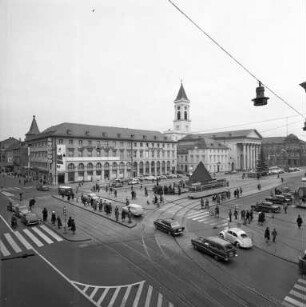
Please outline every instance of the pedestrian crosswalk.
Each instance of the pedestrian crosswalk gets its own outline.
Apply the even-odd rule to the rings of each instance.
[[[19,253],[38,247],[40,247],[54,243],[63,241],[63,238],[56,233],[50,229],[45,225],[40,225],[35,227],[27,228],[21,230],[8,233],[4,233],[0,240],[0,252],[3,257],[7,257],[13,254]]]
[[[98,286],[85,284],[74,281],[72,281],[73,285],[89,299],[95,306],[100,307],[110,307],[114,306],[123,307],[127,306],[140,307],[163,307],[174,307],[173,303],[169,302],[163,295],[163,294],[156,290],[150,285],[146,281],[142,281],[128,285],[112,286],[107,287],[103,286]]]
[[[306,279],[301,278],[297,280],[292,289],[289,293],[284,299],[282,303],[282,306],[289,307],[306,307]]]

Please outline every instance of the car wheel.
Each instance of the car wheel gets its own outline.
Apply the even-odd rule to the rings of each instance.
[[[224,234],[221,233],[219,234],[220,238],[224,239]]]
[[[240,248],[240,243],[239,242],[235,242],[235,246],[238,248]]]
[[[197,250],[197,246],[194,244],[193,243],[193,247],[196,251]]]

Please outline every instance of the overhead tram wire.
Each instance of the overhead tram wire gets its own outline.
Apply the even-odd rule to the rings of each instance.
[[[260,78],[258,78],[247,68],[230,53],[223,47],[213,38],[205,31],[194,21],[183,11],[174,3],[173,4],[172,0],[168,0],[173,7],[178,11],[187,19],[202,33],[206,36],[216,45],[227,55],[237,64],[244,70],[252,77],[257,81],[259,82]],[[292,106],[284,99],[280,96],[273,90],[265,84],[262,81],[261,84],[279,99],[298,114],[304,119],[305,117],[304,115]]]
[[[191,132],[188,134],[198,134],[205,133],[211,131],[221,130],[231,128],[242,126],[252,125],[255,124],[264,123],[268,122],[281,120],[285,119],[300,116],[298,115],[292,115],[294,116],[289,116],[277,118],[265,120],[264,121],[252,122],[241,124],[228,126],[226,127],[216,128],[204,130]]]

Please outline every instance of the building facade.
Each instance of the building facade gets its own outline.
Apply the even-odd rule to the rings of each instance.
[[[20,142],[20,141],[13,137],[8,138],[0,142],[0,164],[1,170],[5,171],[6,170],[12,171],[13,169],[13,155],[11,151],[7,149],[9,149],[12,146],[18,145]]]
[[[177,150],[178,157],[177,160],[178,164],[177,169],[180,172],[191,175],[196,168],[201,161],[210,173],[223,172],[228,171],[229,167],[228,157],[229,158],[228,152],[229,148],[225,145],[215,140],[204,137],[201,135],[189,135],[178,141]]]
[[[176,143],[160,132],[143,130],[87,125],[81,124],[64,123],[51,127],[40,133],[32,134],[29,138],[29,132],[26,141],[27,145],[30,150],[30,170],[35,172],[37,176],[52,184],[84,181],[98,181],[102,182],[117,178],[124,178],[148,175],[154,175],[167,174],[176,172],[176,167],[177,163],[176,158],[177,154]]]
[[[260,150],[261,143],[262,137],[255,129],[250,129],[246,130],[239,130],[222,132],[218,132],[207,134],[201,134],[201,136],[207,138],[212,139],[222,144],[228,148],[227,155],[228,153],[227,163],[229,164],[223,169],[226,171],[240,170],[243,171],[255,170]],[[209,170],[209,166],[205,165]]]
[[[274,166],[278,166],[284,168],[297,167],[306,165],[306,143],[298,138],[293,134],[291,134],[286,137],[270,137],[264,138],[262,142],[263,150],[265,157],[267,163],[269,167]]]
[[[169,129],[168,131],[164,132],[164,135],[168,136],[171,140],[177,141],[185,136],[190,133],[191,129],[190,108],[190,101],[187,97],[185,90],[182,83],[181,84],[181,85],[176,98],[174,101],[174,111],[173,130]]]

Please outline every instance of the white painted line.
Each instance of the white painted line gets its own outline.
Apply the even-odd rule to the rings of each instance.
[[[283,301],[281,304],[282,306],[287,307],[295,307],[293,305],[288,303],[289,302]]]
[[[228,223],[226,222],[217,226],[222,227],[228,226]]]
[[[89,298],[92,299],[93,299],[94,296],[99,289],[99,287],[95,287]]]
[[[298,299],[306,300],[306,295],[293,290],[292,289],[289,293],[295,297],[300,298]]]
[[[85,293],[88,289],[89,287],[89,285],[86,285],[82,291]]]
[[[296,285],[295,283],[294,288],[295,288],[301,291],[306,292],[306,288],[302,286]]]
[[[163,297],[161,293],[158,293],[158,296],[157,307],[161,307],[162,305]]]
[[[18,187],[14,187],[15,189],[20,190],[22,189]]]
[[[170,301],[168,307],[174,307],[174,306]]]
[[[14,194],[12,194],[8,192],[4,191],[1,192],[1,193],[6,196],[9,197],[14,197]]]
[[[211,218],[208,216],[202,219],[198,220],[198,222],[202,222],[206,220],[210,220]]]
[[[145,306],[143,307],[149,307],[150,305],[151,298],[152,294],[152,290],[153,290],[152,286],[149,285],[148,290],[146,297]]]
[[[113,294],[112,298],[109,304],[108,303],[108,307],[112,307],[115,301],[120,290],[120,286],[119,288],[118,286]]]
[[[204,212],[193,212],[195,213],[189,214],[186,216],[189,218],[196,217],[196,216],[204,214],[202,213]],[[203,213],[205,214],[205,212]]]
[[[22,252],[21,248],[20,248],[9,233],[5,233],[4,235],[8,242],[14,250],[17,253]]]
[[[29,250],[29,249],[33,249],[33,248],[23,236],[17,231],[14,232],[15,235],[19,240],[25,247],[25,248]]]
[[[200,216],[198,216],[191,219],[194,221],[204,218],[203,217],[205,216],[202,215]]]
[[[110,288],[105,288],[107,289],[104,289],[103,293],[99,300],[97,302],[97,306],[100,306],[102,302],[107,294]]]
[[[6,247],[5,247],[4,243],[0,240],[0,250],[3,256],[5,257],[10,255],[10,253]]]
[[[305,304],[290,297],[286,296],[284,300],[288,302],[294,306],[299,307],[305,307]]]
[[[56,240],[60,242],[61,241],[63,241],[63,238],[58,235],[53,231],[45,225],[40,225],[40,229],[41,228],[54,238]]]
[[[23,230],[26,234],[38,247],[42,247],[43,245],[43,243],[36,238],[28,229],[25,229]]]
[[[302,279],[298,279],[298,282],[301,283],[305,284],[306,286],[306,280]]]
[[[144,283],[145,282],[143,282],[139,284],[139,287],[135,298],[133,303],[132,307],[137,307],[139,302],[140,297]]]
[[[44,240],[49,244],[51,244],[54,242],[49,238],[36,227],[31,228]]]
[[[129,285],[126,290],[125,294],[122,300],[120,307],[125,307],[126,303],[132,287],[133,286]]]

